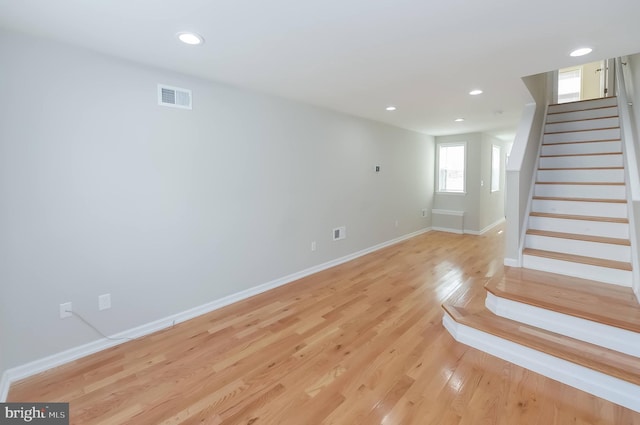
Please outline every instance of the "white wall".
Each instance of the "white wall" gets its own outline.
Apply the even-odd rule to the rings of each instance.
[[[638,130],[640,129],[640,53],[626,57],[626,61],[625,80],[627,91],[628,99],[632,104],[629,108],[632,118],[629,127],[635,142],[635,155],[637,159],[640,153],[640,134]],[[633,210],[634,214],[633,223],[640,223],[640,203],[634,200],[633,203]],[[633,283],[633,289],[640,302],[640,280],[636,279]],[[640,232],[636,227],[636,240],[640,239]],[[636,246],[636,254],[640,251]]]
[[[504,179],[505,167],[501,167],[501,191],[492,193],[490,189],[491,167],[491,145],[496,144],[501,146],[501,155],[504,161],[507,143],[489,135],[481,133],[468,133],[464,134],[436,137],[436,149],[439,144],[462,142],[467,142],[466,194],[436,192],[434,198],[434,209],[464,212],[463,227],[464,232],[473,233],[481,232],[504,217]],[[452,222],[455,218],[449,220],[446,216],[433,218],[435,227],[448,227],[447,223]]]
[[[282,99],[143,66],[45,40],[0,31],[0,200],[1,358],[0,371],[97,339],[96,333],[76,319],[58,319],[58,303],[67,302],[108,334],[125,330],[430,226],[430,220],[421,217],[422,208],[432,209],[434,144],[432,137]],[[193,90],[193,111],[157,107],[156,83],[164,83]],[[97,311],[97,296],[111,292],[113,309]],[[347,225],[347,240],[331,242],[331,228]],[[310,252],[311,240],[317,241],[317,252]],[[383,168],[377,175],[372,169],[377,163]]]
[[[506,188],[508,199],[506,207],[505,264],[512,266],[520,266],[520,247],[527,218],[526,214],[531,192],[539,149],[542,139],[545,117],[546,107],[557,94],[554,93],[554,72],[548,72],[523,78],[524,83],[530,92],[534,102],[525,106],[521,120],[518,126],[515,138],[507,166],[506,181]]]

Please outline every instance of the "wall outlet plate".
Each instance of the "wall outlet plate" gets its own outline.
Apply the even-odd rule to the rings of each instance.
[[[111,307],[111,298],[110,294],[103,294],[98,297],[98,307],[100,311],[104,310],[112,308]]]
[[[68,303],[63,303],[59,305],[59,313],[60,319],[62,319],[72,317],[72,303],[70,302],[66,302]]]

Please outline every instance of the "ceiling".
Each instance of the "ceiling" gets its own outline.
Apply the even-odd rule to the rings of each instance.
[[[315,0],[0,0],[0,27],[63,41],[134,61],[292,99],[434,135],[493,130],[494,134],[513,134],[524,104],[531,101],[520,77],[581,63],[640,52],[640,1],[544,0],[531,1],[505,0]],[[202,46],[186,46],[174,37],[179,31],[196,31],[207,40]],[[583,58],[570,58],[568,52],[583,46],[593,47],[593,53]],[[467,95],[475,87],[485,91],[480,97]],[[385,112],[386,105],[397,105],[397,111]],[[453,121],[464,116],[464,123]]]

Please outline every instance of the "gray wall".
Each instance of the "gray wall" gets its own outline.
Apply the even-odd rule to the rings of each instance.
[[[430,219],[420,217],[422,208],[432,209],[434,144],[432,137],[298,103],[143,66],[45,40],[0,31],[0,200],[1,362],[0,371],[97,339],[96,333],[76,319],[58,319],[58,303],[72,301],[75,309],[109,335],[179,312],[430,226]],[[164,83],[193,90],[193,111],[157,107],[156,83]],[[111,292],[113,309],[97,311],[97,296]],[[331,228],[347,225],[347,240],[331,242]],[[318,251],[309,250],[312,240],[317,241]],[[383,168],[377,175],[373,169],[377,163]]]
[[[461,142],[467,141],[466,194],[435,193],[433,208],[445,210],[464,211],[464,231],[474,233],[479,232],[504,217],[504,175],[505,171],[504,162],[501,168],[501,190],[492,194],[490,190],[491,164],[491,145],[496,144],[501,146],[501,154],[504,160],[507,143],[483,133],[468,133],[456,135],[436,137],[436,150],[438,144]],[[442,218],[443,227],[446,227],[446,218]]]

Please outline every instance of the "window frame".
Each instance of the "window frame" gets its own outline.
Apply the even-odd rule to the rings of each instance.
[[[501,168],[501,152],[501,146],[492,143],[491,154],[491,165],[490,188],[490,193],[500,192]],[[497,150],[497,159],[494,155]],[[494,183],[497,185],[494,188]]]
[[[436,146],[436,193],[452,195],[466,195],[467,159],[467,141],[456,142],[438,143]],[[463,173],[462,184],[462,191],[446,190],[446,188],[442,188],[441,181],[441,170],[440,166],[441,158],[441,148],[445,147],[463,147],[464,152],[464,156],[462,172]]]

